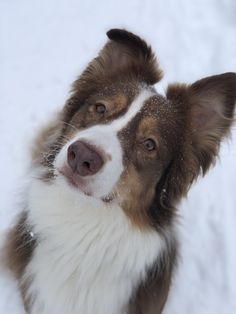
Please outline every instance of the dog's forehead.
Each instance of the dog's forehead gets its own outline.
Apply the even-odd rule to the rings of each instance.
[[[141,118],[144,118],[154,122],[155,121],[159,120],[161,118],[165,118],[165,116],[168,116],[170,107],[168,106],[168,102],[166,98],[162,96],[155,91],[152,91],[150,95],[144,102],[140,111],[140,114]]]
[[[161,148],[169,152],[171,146],[176,147],[176,140],[178,137],[177,126],[176,122],[178,121],[178,112],[173,107],[171,103],[163,96],[159,94],[154,90],[150,89],[142,89],[130,105],[128,111],[117,122],[113,121],[112,124],[117,125],[121,124],[118,130],[118,136],[126,153],[129,153],[135,143],[149,138],[154,139],[157,141],[159,149]]]
[[[160,119],[164,120],[168,120],[168,100],[164,97],[157,93],[153,87],[139,82],[132,81],[130,82],[119,82],[115,84],[110,84],[102,85],[95,91],[88,95],[84,101],[86,105],[82,109],[82,111],[77,110],[75,115],[73,116],[72,123],[76,125],[82,125],[86,128],[96,127],[111,132],[119,133],[122,129],[129,129],[132,124],[132,131],[135,132],[141,128],[150,131],[157,130],[157,125],[160,121]],[[98,103],[103,103],[107,108],[107,112],[105,116],[99,120],[97,116],[87,109]],[[71,130],[71,134],[74,134],[75,129]]]
[[[155,113],[158,111],[157,108],[167,102],[166,98],[157,93],[157,92],[153,86],[131,81],[132,82],[121,82],[114,84],[109,85],[105,85],[99,90],[96,93],[93,97],[95,99],[107,99],[111,101],[119,106],[126,106],[127,108],[133,105],[137,107],[137,101],[143,101],[141,106],[145,109],[141,111],[143,115],[150,115],[150,113]],[[140,111],[140,103],[138,106]],[[145,98],[141,96],[146,95]]]
[[[142,88],[139,82],[133,81],[127,82],[129,81],[119,81],[119,82],[102,84],[96,91],[94,95],[94,98],[104,98],[111,99],[115,101],[119,102],[123,100],[124,101],[128,104],[137,96]]]
[[[168,117],[171,113],[171,109],[168,102],[166,98],[157,93],[154,89],[146,86],[140,89],[130,103],[127,102],[127,110],[117,121],[113,121],[114,125],[120,126],[119,129],[123,129],[132,124],[139,125],[146,125],[146,127],[151,129],[155,127],[161,119],[167,121],[168,121]]]

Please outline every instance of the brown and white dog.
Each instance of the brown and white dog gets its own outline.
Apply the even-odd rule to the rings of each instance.
[[[40,135],[35,142],[32,161],[32,177],[25,199],[25,204],[20,219],[9,235],[8,248],[9,263],[18,278],[27,314],[157,314],[162,312],[167,298],[178,249],[176,231],[176,205],[186,194],[191,184],[200,174],[204,174],[215,161],[222,138],[228,134],[232,123],[236,96],[236,73],[229,73],[208,77],[198,81],[191,85],[177,84],[169,86],[165,98],[157,93],[153,85],[161,79],[162,75],[151,48],[139,37],[125,30],[113,29],[107,33],[109,40],[98,56],[90,64],[74,84],[71,96],[58,116]]]

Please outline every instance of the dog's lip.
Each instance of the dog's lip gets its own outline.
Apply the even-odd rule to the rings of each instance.
[[[75,179],[75,175],[71,172],[69,167],[65,166],[61,167],[63,168],[57,169],[56,169],[60,175],[61,175],[65,178],[67,183],[74,189],[79,190],[87,196],[93,197],[93,193],[87,189],[86,184],[86,182],[84,182],[84,179],[78,176],[77,175]],[[100,198],[105,203],[111,203],[114,199],[114,195],[110,194],[107,195]]]
[[[57,169],[60,174],[65,178],[69,185],[73,187],[74,188],[78,189],[84,193],[84,194],[88,196],[92,196],[92,193],[86,190],[84,182],[82,181],[82,177],[81,179],[77,177],[75,178],[73,174],[65,167],[61,168],[63,169]]]

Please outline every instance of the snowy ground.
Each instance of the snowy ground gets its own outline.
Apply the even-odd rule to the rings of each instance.
[[[91,58],[95,56],[105,40],[105,31],[112,27],[125,27],[143,36],[153,45],[166,76],[159,88],[164,90],[168,82],[179,81],[192,82],[204,76],[229,71],[236,71],[236,0],[201,0],[197,1],[151,0],[109,1],[43,0],[39,1],[21,0],[0,0],[0,162],[0,234],[1,240],[17,210],[18,194],[21,187],[28,161],[28,146],[31,138],[41,124],[61,106],[66,99],[70,84]],[[236,314],[236,251],[235,247],[236,237],[236,126],[231,140],[222,146],[220,162],[204,179],[199,181],[192,189],[187,200],[182,203],[180,211],[182,216],[181,225],[181,258],[165,314]],[[0,314],[22,314],[23,312],[15,283],[0,263]]]

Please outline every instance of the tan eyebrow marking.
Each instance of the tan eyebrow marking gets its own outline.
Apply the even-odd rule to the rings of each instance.
[[[149,134],[154,133],[154,136],[157,132],[157,119],[156,119],[153,117],[144,117],[140,122],[139,126],[139,130],[140,132],[148,135]]]
[[[119,118],[113,121],[113,122],[109,125],[113,127],[113,129],[119,131],[127,125],[136,115],[141,110],[144,105],[146,100],[150,98],[155,93],[152,91],[147,89],[143,89],[133,101],[130,106],[126,114]]]

